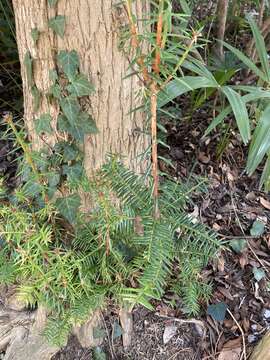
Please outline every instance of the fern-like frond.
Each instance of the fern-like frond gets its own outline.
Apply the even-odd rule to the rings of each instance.
[[[14,262],[9,259],[5,249],[0,250],[0,284],[10,285],[11,284],[15,282],[17,274],[17,267],[14,263]],[[3,246],[3,244],[0,245],[1,246]],[[0,240],[1,242],[1,237]]]
[[[49,343],[56,346],[60,346],[61,347],[66,345],[71,329],[72,325],[71,324],[65,316],[64,318],[58,317],[51,317],[49,318],[48,318],[46,326],[44,330],[43,329],[43,334]]]
[[[102,307],[105,301],[105,297],[106,293],[107,292],[101,291],[97,288],[95,288],[95,291],[92,296],[88,296],[88,294],[84,294],[82,293],[81,297],[72,305],[68,312],[68,316],[70,320],[71,323],[76,324],[82,323],[88,319],[91,313],[92,313],[97,309],[103,308]]]
[[[205,266],[209,260],[209,258],[216,255],[218,250],[221,246],[220,241],[219,241],[215,232],[206,226],[200,223],[193,223],[189,216],[185,214],[178,214],[171,220],[177,235],[176,244],[177,249],[184,254],[195,253],[202,257]]]
[[[124,204],[132,208],[143,210],[151,208],[152,204],[151,191],[145,184],[141,176],[136,175],[130,170],[126,168],[119,162],[115,160],[112,160],[106,164],[102,168],[102,172],[103,176],[109,183],[112,190],[121,201]]]
[[[191,178],[188,182],[181,181],[181,182],[169,179],[167,179],[161,184],[160,189],[160,197],[159,201],[161,210],[164,213],[175,213],[181,209],[183,210],[187,203],[191,201],[190,196],[191,198],[191,194],[204,192],[206,190],[207,180],[203,178]]]
[[[141,277],[138,278],[139,285],[139,289],[132,289],[124,290],[122,294],[123,300],[133,304],[141,304],[150,308],[151,306],[149,302],[150,298],[160,299],[165,289],[167,278],[171,271],[171,265],[174,257],[173,248],[173,233],[172,228],[161,220],[148,219],[144,223],[144,235],[140,237],[137,237],[137,245],[145,246],[144,256],[145,258],[145,262],[144,271]]]

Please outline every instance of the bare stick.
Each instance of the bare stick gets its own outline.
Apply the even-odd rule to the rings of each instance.
[[[228,312],[237,326],[240,331],[242,337],[243,349],[243,356],[241,356],[241,360],[242,358],[242,357],[246,360],[247,358],[246,352],[245,337],[244,332],[242,328],[232,313],[228,308],[227,310]]]

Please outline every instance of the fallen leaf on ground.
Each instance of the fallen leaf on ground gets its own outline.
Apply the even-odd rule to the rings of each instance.
[[[254,277],[258,282],[264,278],[266,277],[266,273],[265,273],[264,269],[255,267],[253,267],[253,273]]]
[[[269,210],[270,210],[270,202],[265,199],[262,197],[260,197],[260,202],[263,207]]]
[[[207,309],[207,314],[211,316],[214,320],[222,322],[224,321],[228,305],[222,302],[221,301],[220,303],[209,305]]]
[[[247,241],[244,239],[233,239],[235,240],[231,240],[230,244],[229,244],[232,249],[237,253],[242,253],[242,252],[247,246]]]
[[[168,325],[170,326],[166,326],[163,334],[163,340],[164,344],[167,344],[176,334],[177,330],[177,326],[173,325]]]
[[[259,236],[263,234],[264,232],[265,224],[262,222],[258,220],[256,220],[253,224],[251,229],[250,230],[250,234],[253,236]]]
[[[208,164],[210,161],[210,157],[205,154],[204,152],[200,152],[198,156],[199,161],[200,161],[205,164]]]
[[[242,345],[241,347],[242,340],[240,336],[239,338],[238,338],[231,340],[230,340],[224,344],[223,348],[220,353],[218,357],[218,360],[240,360],[241,355],[242,351]]]

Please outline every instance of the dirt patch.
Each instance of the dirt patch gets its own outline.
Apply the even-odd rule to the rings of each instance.
[[[99,329],[99,331],[104,330],[105,335],[103,344],[100,348],[101,352],[106,355],[106,359],[115,360],[165,360],[202,360],[202,354],[203,338],[201,328],[193,324],[181,324],[172,319],[160,316],[141,307],[134,309],[134,334],[131,345],[128,349],[124,349],[122,345],[121,337],[114,338],[114,331],[115,325],[118,321],[116,314],[106,315],[103,329]],[[68,346],[54,356],[53,360],[60,360],[95,359],[91,350],[82,349],[75,338],[71,337]]]

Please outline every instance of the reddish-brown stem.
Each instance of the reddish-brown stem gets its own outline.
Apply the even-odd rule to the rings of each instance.
[[[152,149],[152,173],[154,184],[153,192],[154,204],[154,215],[155,219],[158,219],[160,215],[159,210],[158,204],[159,188],[159,184],[158,163],[157,140],[157,91],[156,84],[152,83],[150,88],[151,92],[151,127]]]
[[[153,192],[154,204],[154,218],[157,219],[160,217],[159,206],[158,207],[159,187],[158,160],[158,156],[157,131],[157,99],[158,85],[156,81],[153,81],[150,86],[150,91],[151,113],[151,127],[152,149],[152,173],[154,184]],[[159,0],[159,12],[157,25],[156,36],[156,46],[155,57],[152,69],[155,74],[158,75],[160,74],[160,68],[161,54],[160,54],[162,43],[163,17],[163,0]]]
[[[106,236],[106,256],[109,256],[110,254],[110,236],[109,229],[107,229]]]
[[[162,38],[163,20],[163,16],[162,11],[159,15],[158,19],[156,37],[156,49],[154,62],[153,67],[153,71],[157,74],[161,73],[160,72],[160,64],[161,56],[160,52],[162,43]]]

